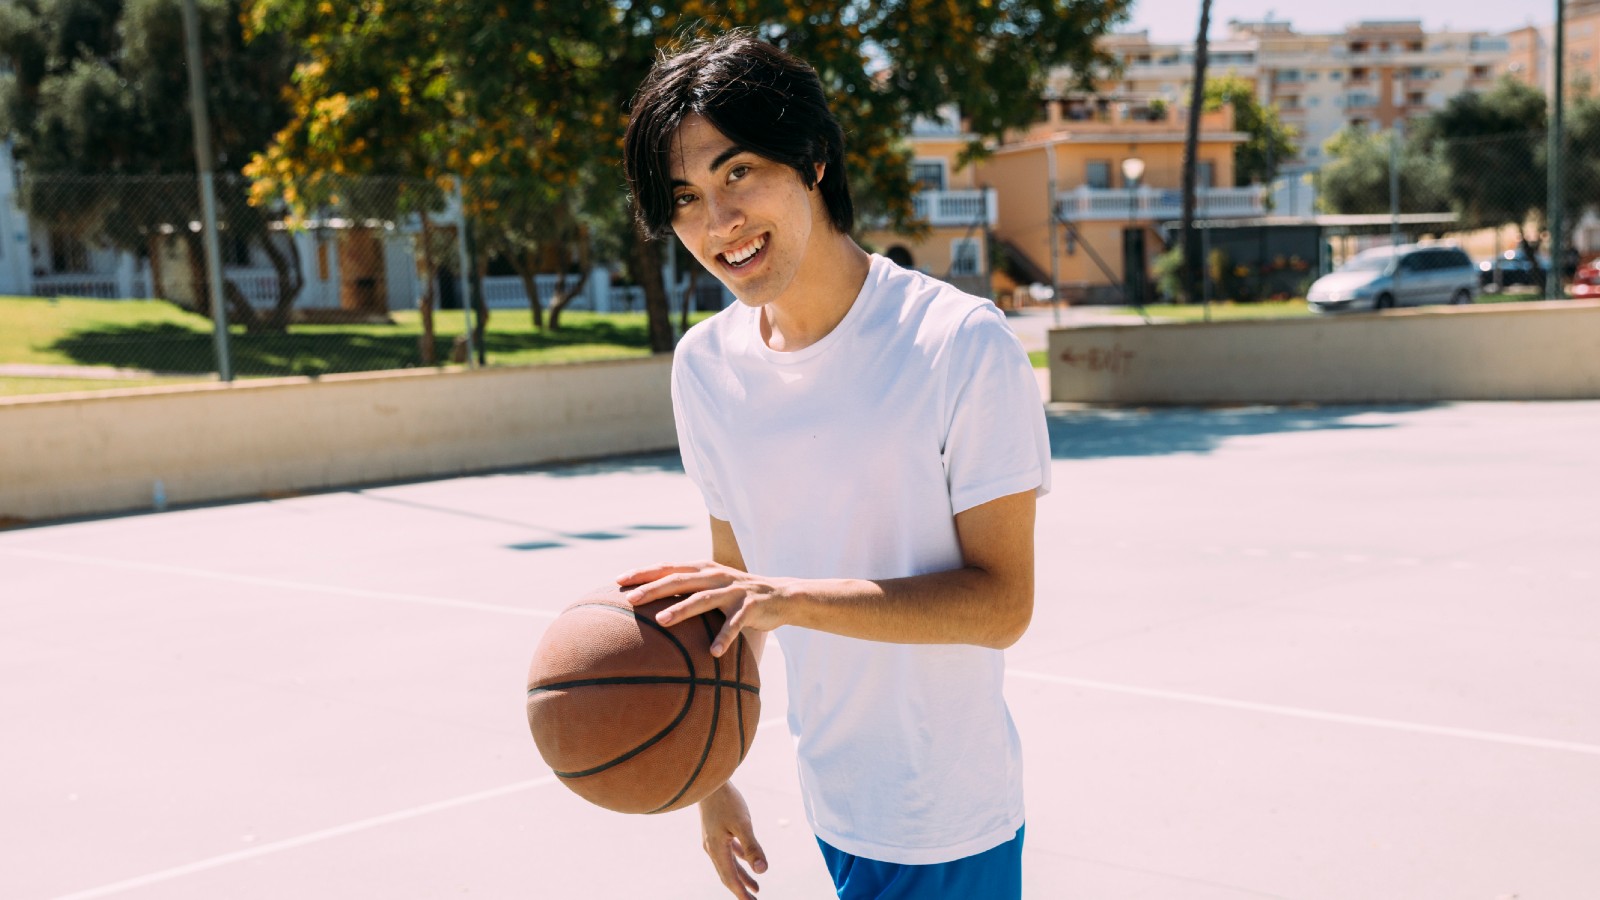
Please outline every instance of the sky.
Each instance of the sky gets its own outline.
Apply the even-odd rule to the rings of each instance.
[[[1255,20],[1268,18],[1290,21],[1301,32],[1334,32],[1362,19],[1420,19],[1426,31],[1451,30],[1481,30],[1500,33],[1531,24],[1547,24],[1554,19],[1554,1],[1526,3],[1503,0],[1337,0],[1333,2],[1307,3],[1290,0],[1213,0],[1210,36],[1214,40],[1226,37],[1229,19]],[[1192,41],[1198,27],[1200,0],[1134,0],[1130,25],[1118,30],[1149,30],[1154,41]]]

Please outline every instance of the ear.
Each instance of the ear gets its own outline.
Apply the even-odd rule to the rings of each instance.
[[[810,189],[814,189],[816,185],[821,183],[826,167],[825,163],[819,162],[814,164],[814,171],[815,173],[813,185]]]

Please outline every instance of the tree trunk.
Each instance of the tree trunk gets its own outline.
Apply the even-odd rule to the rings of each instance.
[[[700,269],[698,265],[690,265],[688,275],[688,283],[684,295],[680,315],[679,335],[686,333],[690,326],[690,309],[695,293],[697,279]]]
[[[421,214],[422,230],[420,237],[421,252],[418,256],[419,269],[418,274],[422,282],[422,291],[419,300],[419,309],[422,327],[422,333],[419,339],[419,359],[422,366],[432,366],[436,364],[436,353],[433,315],[434,303],[434,287],[436,268],[433,257],[431,220],[425,211]]]
[[[644,289],[651,350],[654,354],[672,352],[675,343],[670,317],[667,293],[662,274],[662,242],[644,239],[635,229],[629,229],[629,269],[634,281]]]
[[[551,331],[559,330],[559,318],[561,313],[572,300],[583,291],[587,283],[591,261],[588,241],[580,236],[578,240],[578,258],[577,263],[580,270],[577,281],[574,285],[569,286],[567,273],[562,274],[557,293],[550,306],[549,325]]]
[[[477,356],[477,362],[480,367],[487,365],[486,344],[486,335],[490,314],[486,299],[484,284],[488,263],[488,254],[484,252],[478,240],[477,229],[471,229],[468,234],[473,238],[470,254],[474,267],[470,288],[471,302],[475,320],[473,324],[474,344]]]
[[[1202,0],[1200,21],[1195,46],[1195,58],[1189,115],[1187,122],[1182,184],[1182,206],[1180,240],[1183,252],[1183,276],[1180,280],[1185,302],[1195,302],[1201,293],[1199,289],[1203,276],[1201,250],[1195,231],[1197,154],[1200,123],[1203,113],[1211,0]]]
[[[287,257],[276,244],[271,231],[266,231],[262,237],[262,244],[276,274],[278,297],[273,310],[264,323],[264,330],[280,333],[286,332],[292,307],[298,298],[304,283],[298,246],[292,235],[287,235],[288,245]]]
[[[538,295],[536,275],[538,255],[533,249],[523,248],[519,250],[509,251],[505,254],[522,283],[529,305],[533,327],[537,330],[543,330],[545,326],[543,308]]]

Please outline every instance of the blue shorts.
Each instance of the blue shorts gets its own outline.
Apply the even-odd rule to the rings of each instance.
[[[1021,900],[1021,860],[1025,825],[1009,842],[978,854],[944,863],[925,865],[900,865],[868,859],[847,854],[818,839],[821,850],[841,900]]]

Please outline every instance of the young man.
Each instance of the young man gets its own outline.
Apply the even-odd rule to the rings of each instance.
[[[1003,654],[1029,624],[1033,600],[1033,531],[1036,496],[1049,488],[1049,448],[1038,389],[1025,354],[994,305],[862,250],[849,236],[854,217],[844,169],[843,136],[811,67],[745,33],[734,31],[658,61],[635,98],[624,151],[639,224],[654,237],[672,233],[741,301],[688,331],[675,353],[672,392],[684,465],[710,510],[711,561],[651,566],[618,577],[634,603],[687,595],[660,615],[665,623],[719,609],[728,617],[712,651],[720,654],[741,633],[758,649],[775,629],[786,661],[790,713],[805,809],[841,898],[975,899],[1019,897],[1023,820],[1020,744],[1002,697]],[[730,783],[700,803],[705,848],[730,893],[749,900],[767,863],[740,792]]]

